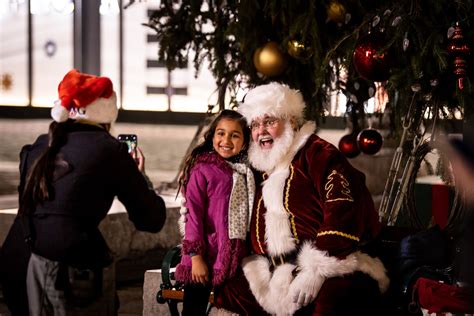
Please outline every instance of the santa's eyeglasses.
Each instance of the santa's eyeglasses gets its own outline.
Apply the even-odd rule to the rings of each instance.
[[[250,123],[250,128],[252,131],[256,131],[257,130],[262,126],[266,129],[272,128],[276,126],[278,124],[279,120],[278,118],[266,118],[261,121],[261,122],[253,120],[251,124]]]

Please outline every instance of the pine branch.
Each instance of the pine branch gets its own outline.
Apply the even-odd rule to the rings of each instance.
[[[317,0],[313,1],[297,0],[182,0],[178,2],[171,0],[162,0],[158,9],[154,12],[147,25],[156,32],[158,39],[158,59],[165,62],[169,70],[187,64],[190,50],[196,51],[192,61],[197,76],[204,60],[208,60],[210,69],[218,86],[223,85],[232,93],[239,90],[241,85],[255,85],[271,81],[284,82],[301,91],[306,101],[308,118],[319,120],[324,117],[324,105],[328,87],[334,84],[335,73],[328,63],[343,64],[347,69],[350,81],[360,77],[352,65],[353,51],[370,26],[374,32],[383,30],[385,37],[384,48],[396,56],[386,87],[390,96],[400,96],[396,106],[391,106],[392,127],[397,129],[399,119],[406,112],[412,84],[421,85],[420,95],[432,93],[444,104],[448,112],[453,113],[458,107],[474,99],[469,78],[474,70],[473,58],[468,59],[468,74],[463,91],[456,88],[452,59],[446,48],[448,43],[446,31],[458,21],[462,21],[466,43],[474,43],[472,0],[439,0],[434,2],[423,0],[402,0],[395,2],[388,0]],[[288,56],[288,66],[282,75],[275,77],[265,77],[258,73],[253,62],[253,56],[256,50],[270,40],[278,43],[283,50],[287,50],[288,40],[299,40],[313,52],[311,58],[303,59]],[[328,19],[328,7],[337,1],[351,18],[339,24]],[[444,87],[433,92],[430,82],[435,78]],[[378,24],[374,23],[377,17],[381,20]],[[231,94],[231,99],[235,100],[235,94]]]

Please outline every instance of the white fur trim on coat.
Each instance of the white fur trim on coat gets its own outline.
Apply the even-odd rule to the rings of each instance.
[[[358,263],[358,270],[372,277],[378,283],[379,289],[381,293],[385,293],[388,289],[390,284],[390,280],[387,275],[387,271],[384,265],[380,259],[375,257],[375,258],[361,252],[356,252],[355,255],[357,259]]]
[[[238,110],[246,119],[250,124],[254,119],[268,115],[280,118],[285,118],[294,117],[300,119],[303,117],[303,112],[305,107],[305,103],[301,94],[298,90],[292,89],[286,85],[274,82],[265,85],[261,85],[249,91],[245,97],[243,102],[239,105]]]
[[[266,226],[265,229],[265,236],[268,253],[272,256],[276,256],[282,254],[290,252],[296,248],[296,244],[291,231],[290,222],[288,218],[288,214],[284,206],[284,191],[285,185],[290,173],[290,164],[296,154],[306,143],[308,139],[315,131],[315,126],[314,122],[306,122],[295,134],[294,140],[287,154],[283,156],[281,160],[270,174],[267,180],[262,183],[262,191],[263,201],[267,210],[265,217]]]
[[[262,191],[263,199],[267,211],[265,215],[265,237],[268,253],[272,256],[276,256],[280,254],[291,252],[295,247],[295,241],[291,229],[291,224],[288,219],[288,215],[284,207],[283,201],[284,197],[283,190],[290,171],[287,169],[286,169],[273,172],[267,181],[263,184]]]
[[[296,266],[291,264],[285,264],[278,266],[271,274],[270,269],[270,263],[266,257],[259,255],[254,255],[244,259],[242,265],[244,273],[249,283],[251,291],[259,304],[265,311],[271,314],[284,316],[291,315],[297,310],[297,306],[293,302],[288,292],[289,286],[294,278],[292,273]]]
[[[291,315],[302,306],[295,304],[293,296],[294,292],[298,292],[302,287],[314,288],[315,293],[311,293],[312,297],[316,298],[320,288],[326,279],[351,274],[357,271],[365,273],[377,281],[382,294],[388,289],[389,283],[385,268],[379,259],[360,252],[355,252],[342,259],[330,256],[325,252],[314,247],[312,243],[306,241],[301,248],[297,258],[297,266],[291,264],[284,264],[277,267],[274,271],[270,273],[270,263],[266,257],[259,255],[254,255],[244,259],[242,265],[244,273],[249,283],[250,288],[258,303],[268,312],[275,315]],[[297,277],[293,278],[293,270],[297,267],[298,271]]]
[[[209,313],[209,316],[239,316],[239,314],[233,313],[222,308],[220,308],[212,307]]]
[[[338,259],[337,257],[329,256],[326,251],[322,251],[313,246],[311,242],[305,242],[302,247],[299,253],[297,262],[302,271],[307,270],[313,273],[315,271],[322,276],[328,278],[346,275],[359,271],[368,275],[378,282],[379,288],[382,293],[387,290],[390,282],[383,264],[378,258],[374,258],[364,253],[357,251],[349,255],[344,259]]]

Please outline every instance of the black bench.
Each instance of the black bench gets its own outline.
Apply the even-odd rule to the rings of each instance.
[[[167,252],[162,262],[161,271],[162,283],[159,290],[156,295],[156,301],[161,304],[168,304],[170,311],[171,316],[179,316],[177,304],[183,301],[184,293],[183,284],[175,280],[173,268],[181,261],[181,245],[178,245]],[[208,301],[212,304],[213,302],[213,293],[212,292]]]

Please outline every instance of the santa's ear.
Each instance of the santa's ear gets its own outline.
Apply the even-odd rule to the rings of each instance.
[[[299,127],[298,120],[297,121],[296,117],[293,116],[289,118],[291,127],[295,132]]]

